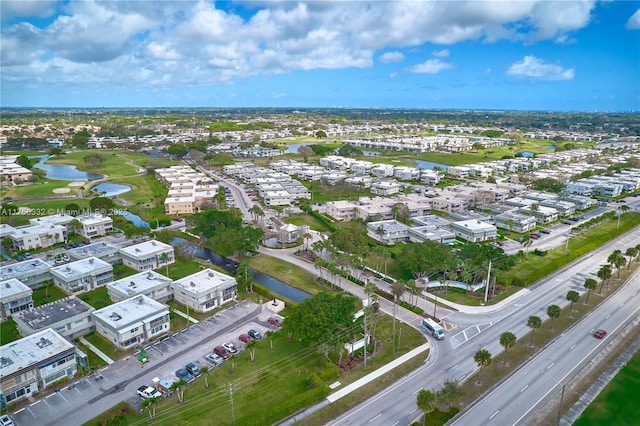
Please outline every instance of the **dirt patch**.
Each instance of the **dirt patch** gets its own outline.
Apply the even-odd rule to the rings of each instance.
[[[80,187],[85,185],[87,183],[84,181],[76,181],[69,183],[68,186],[76,187]]]
[[[63,194],[71,192],[71,189],[69,188],[56,188],[55,190],[54,188],[52,192],[56,194]]]

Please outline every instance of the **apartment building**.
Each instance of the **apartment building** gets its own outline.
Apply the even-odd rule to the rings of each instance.
[[[59,225],[54,225],[42,224],[40,225],[33,225],[17,228],[15,230],[9,237],[12,241],[13,247],[19,250],[29,250],[48,247],[54,244],[63,242],[66,240],[67,230],[65,226]]]
[[[0,281],[0,321],[4,321],[8,318],[13,316],[18,313],[33,307],[33,300],[32,298],[33,290],[29,287],[17,279],[11,277],[11,279]]]
[[[165,276],[154,271],[149,270],[135,274],[107,284],[107,289],[109,297],[113,302],[119,302],[134,296],[143,295],[160,302],[164,302],[173,298],[173,291],[171,287],[172,280]]]
[[[392,245],[396,243],[409,240],[409,231],[410,227],[402,223],[395,220],[387,220],[383,221],[367,222],[367,236],[382,244],[388,245]]]
[[[68,294],[79,294],[93,290],[114,280],[113,269],[112,265],[95,257],[86,258],[50,269],[54,284]]]
[[[156,269],[166,265],[173,264],[175,261],[174,250],[173,246],[154,240],[148,241],[126,247],[120,249],[123,264],[138,271],[144,271]]]
[[[33,257],[33,259],[2,266],[0,266],[0,280],[4,281],[13,278],[20,280],[24,284],[33,289],[40,287],[43,283],[52,279],[53,277],[50,271],[52,266],[48,263],[38,258]]]
[[[466,220],[468,221],[451,222],[451,229],[457,237],[470,242],[479,242],[493,240],[497,237],[497,231],[496,226],[477,220]]]
[[[81,235],[87,238],[91,238],[99,236],[104,236],[105,234],[113,231],[113,220],[108,216],[98,213],[93,213],[77,216],[76,219],[81,223],[81,227],[78,231]]]
[[[94,308],[85,302],[75,296],[70,296],[43,305],[20,312],[14,318],[17,325],[17,329],[21,336],[26,336],[34,334],[46,329],[52,329],[60,335],[68,339],[72,339],[83,336],[95,330],[95,325],[90,313],[94,311]]]
[[[112,265],[122,264],[122,258],[120,252],[120,248],[112,244],[104,242],[98,242],[96,243],[87,245],[68,250],[69,257],[73,260],[79,260],[91,257],[95,257]]]
[[[224,304],[235,300],[237,293],[237,284],[235,278],[211,269],[205,269],[175,281],[171,285],[174,296],[174,300],[192,309],[197,312],[208,312]]]

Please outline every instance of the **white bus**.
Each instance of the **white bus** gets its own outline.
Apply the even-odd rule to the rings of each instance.
[[[422,331],[427,333],[431,335],[435,338],[439,340],[444,340],[444,331],[442,327],[430,318],[426,318],[422,320]]]

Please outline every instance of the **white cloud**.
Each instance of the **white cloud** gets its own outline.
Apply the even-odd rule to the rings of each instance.
[[[417,73],[436,74],[444,70],[449,70],[455,68],[455,65],[438,59],[430,59],[422,63],[409,68],[409,72]]]
[[[17,17],[46,17],[51,15],[54,11],[53,4],[56,0],[2,0],[2,7],[0,7],[0,14],[3,21]]]
[[[439,57],[449,57],[450,55],[450,51],[447,49],[442,49],[444,50],[434,51],[432,52],[432,56]]]
[[[638,9],[629,19],[626,24],[625,28],[634,30],[636,29],[640,29],[640,9]]]
[[[401,52],[397,51],[392,51],[390,52],[386,52],[382,54],[379,58],[380,63],[394,63],[401,62],[403,61],[405,57],[404,56]]]
[[[525,57],[520,61],[516,62],[507,69],[506,74],[513,77],[543,80],[572,80],[575,76],[575,72],[574,68],[566,69],[559,65],[546,63],[542,60],[531,55]]]

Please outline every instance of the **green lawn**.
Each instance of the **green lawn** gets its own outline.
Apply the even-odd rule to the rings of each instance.
[[[50,197],[60,195],[60,196],[77,195],[78,187],[73,186],[69,186],[70,181],[66,180],[57,180],[45,178],[40,178],[37,183],[25,184],[18,186],[13,186],[2,189],[2,198],[8,197],[13,198],[40,197]],[[63,194],[56,194],[52,191],[58,188],[69,188],[70,192]]]
[[[294,287],[301,289],[311,294],[315,294],[321,291],[327,291],[326,288],[316,283],[314,275],[309,272],[278,258],[260,254],[248,259],[248,263],[253,269],[271,276]]]
[[[11,342],[18,340],[22,338],[18,332],[17,325],[13,319],[9,319],[0,323],[0,346],[5,345]]]
[[[65,206],[70,203],[75,203],[82,209],[89,208],[89,199],[81,199],[75,198],[73,199],[45,200],[27,201],[16,201],[12,203],[18,206],[25,206],[35,210],[32,213],[27,215],[17,215],[7,218],[3,218],[3,224],[6,219],[7,223],[13,226],[18,226],[28,224],[29,219],[36,217],[59,213],[63,211]]]
[[[79,298],[84,301],[97,310],[105,307],[113,303],[109,298],[106,286],[101,286],[96,289],[89,292],[78,295],[78,299]]]
[[[50,285],[41,287],[33,291],[32,298],[34,302],[34,306],[40,306],[63,298],[69,296],[57,287],[51,284]]]
[[[179,279],[197,272],[205,268],[217,269],[213,265],[207,264],[202,261],[190,258],[176,251],[175,254],[176,263],[169,265],[168,270],[169,277],[174,280]],[[155,270],[155,271],[163,275],[167,275],[166,266]]]
[[[117,349],[103,336],[96,332],[92,332],[84,336],[85,339],[95,346],[109,357],[114,360],[118,359],[127,353],[126,351],[122,351]]]
[[[84,424],[86,426],[95,426],[107,424],[116,425],[145,424],[149,421],[148,412],[141,413],[137,411],[130,404],[123,402],[116,406],[98,415]],[[120,421],[116,420],[115,419],[116,417],[120,418]],[[106,420],[113,418],[114,420]]]
[[[576,426],[614,426],[618,425],[623,426],[632,424],[640,419],[640,406],[637,402],[635,397],[636,393],[640,387],[640,352],[634,355],[631,359],[588,407],[580,417],[574,424]]]
[[[114,280],[115,281],[119,280],[128,276],[130,276],[138,273],[140,271],[138,271],[127,266],[123,264],[118,264],[113,266]]]
[[[321,232],[326,232],[330,231],[325,225],[325,224],[316,218],[308,214],[304,213],[300,214],[295,214],[289,215],[286,219],[287,222],[299,226],[306,225],[310,227],[310,229]]]
[[[84,161],[84,157],[90,154],[95,154],[96,150],[82,150],[80,151],[74,151],[62,156],[49,158],[47,164],[68,164],[75,165],[80,170],[93,172],[106,175],[110,178],[133,175],[137,174],[137,169],[151,162],[166,164],[176,164],[167,160],[151,158],[143,154],[123,150],[105,151],[96,152],[103,157],[104,161],[97,167]]]
[[[88,357],[89,366],[90,370],[94,370],[106,365],[108,364],[87,346],[82,343],[78,340],[74,340],[74,344],[80,348]]]

